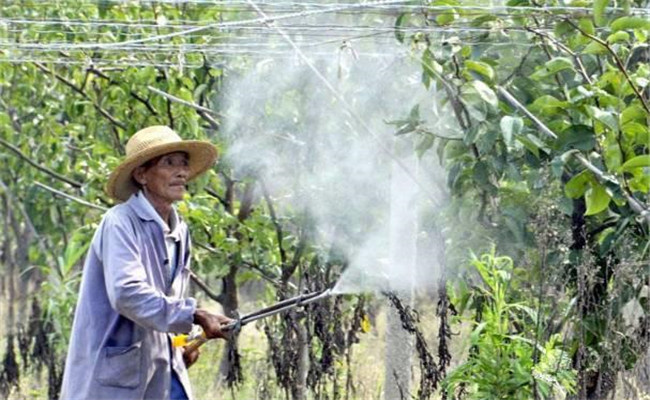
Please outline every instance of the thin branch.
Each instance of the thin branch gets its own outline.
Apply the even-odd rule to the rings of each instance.
[[[278,288],[282,287],[282,285],[279,281],[277,277],[273,277],[266,272],[259,266],[255,264],[247,262],[242,262],[243,266],[259,273],[261,277]],[[286,281],[286,285],[290,286],[293,289],[298,289],[292,282]]]
[[[619,187],[631,208],[641,216],[650,226],[650,212],[645,205],[625,190],[620,183],[612,176],[602,171],[594,165],[577,150],[574,150],[568,153],[575,157],[582,165],[595,174],[598,179],[605,182],[613,183]],[[498,86],[497,90],[512,106],[519,110],[535,123],[542,132],[553,139],[557,139],[558,136],[533,114],[511,94],[505,88]]]
[[[275,228],[281,260],[283,268],[286,266],[287,259],[285,250],[283,247],[283,231],[281,226],[279,222],[272,202],[268,191],[263,179],[260,179],[259,181],[262,192],[268,207],[272,222]]]
[[[152,115],[156,116],[160,115],[151,104],[148,99],[145,99],[140,96],[134,91],[130,90],[129,92],[131,96],[144,105],[149,111]],[[102,71],[94,67],[89,67],[87,70],[88,72],[93,74],[106,80],[109,81],[110,84],[119,85],[117,81],[111,77],[107,75]]]
[[[203,111],[197,111],[197,114],[202,118],[207,121],[211,128],[217,130],[220,126],[219,122],[212,117],[207,113]]]
[[[39,164],[20,151],[20,149],[5,140],[0,138],[0,144],[4,146],[8,149],[15,153],[18,157],[22,159],[37,169],[47,174],[56,179],[64,182],[76,188],[81,188],[83,184],[75,181],[48,168],[44,166]]]
[[[528,50],[527,52],[521,60],[517,67],[503,80],[501,84],[508,84],[514,77],[516,75],[521,71],[528,58],[534,49],[533,45]]]
[[[513,106],[518,109],[522,112],[537,125],[544,134],[555,140],[559,137],[551,130],[533,114],[524,106],[509,92],[504,88],[500,86],[497,86],[497,91]]]
[[[549,34],[529,27],[524,28],[532,33],[536,34],[542,38],[550,41],[563,51],[567,53],[573,57],[576,64],[579,72],[583,77],[587,83],[592,84],[594,83],[589,76],[578,54],[576,53],[567,46]]]
[[[260,276],[262,278],[276,287],[280,287],[281,285],[278,280],[278,279],[270,275],[265,271],[255,264],[246,261],[242,261],[241,264],[244,267],[252,270],[258,273]],[[221,252],[211,246],[207,245],[203,243],[193,241],[197,246],[215,255],[221,256],[223,254]],[[295,285],[288,283],[293,288],[295,289]],[[197,284],[202,285],[197,282]]]
[[[64,198],[71,201],[76,202],[85,206],[89,207],[103,211],[107,211],[108,209],[104,207],[91,203],[85,200],[58,190],[48,186],[40,182],[36,181],[35,180],[34,184],[39,187],[44,189],[56,195]]]
[[[217,199],[222,206],[223,206],[226,211],[228,211],[228,205],[225,199],[220,196],[219,195],[216,191],[210,188],[206,187],[203,190],[211,196]]]
[[[85,99],[92,103],[97,111],[106,118],[113,124],[121,129],[126,130],[126,125],[117,119],[104,109],[92,99],[90,97],[87,93],[79,88],[70,81],[55,72],[50,70],[46,67],[38,62],[34,62],[34,65],[39,69],[53,76],[62,83],[67,86],[80,95]]]
[[[607,51],[611,54],[615,61],[619,70],[623,73],[629,85],[630,85],[638,99],[641,101],[643,107],[649,115],[650,113],[650,107],[639,90],[634,83],[629,75],[627,70],[624,64],[612,47],[605,41],[593,35],[586,32],[571,20],[565,19],[565,21],[572,25],[576,29],[583,35],[596,42],[607,49]]]
[[[209,298],[221,304],[224,300],[224,296],[215,292],[204,282],[192,271],[190,269],[189,273],[192,280],[198,286],[207,294]]]
[[[555,72],[554,77],[554,78],[558,86],[558,88],[563,88],[565,87],[565,83],[563,83],[564,80],[560,74],[556,73]],[[549,60],[553,60],[553,56],[550,51],[547,45],[543,41],[542,46],[541,46],[544,52],[547,56]],[[536,23],[539,28],[540,24],[538,20],[534,15],[532,18],[535,23]],[[567,97],[566,93],[562,90],[562,94],[564,98],[568,100]]]
[[[423,133],[430,135],[436,138],[447,140],[456,141],[463,141],[463,138],[461,137],[451,137],[437,134],[433,132],[426,130],[422,130]]]
[[[219,114],[212,110],[208,108],[204,107],[192,102],[184,100],[165,92],[151,86],[147,86],[148,89],[153,92],[164,97],[169,100],[183,105],[192,108],[197,111],[216,116],[219,116]]]
[[[169,122],[169,126],[173,129],[175,129],[175,122],[174,117],[172,111],[171,105],[171,101],[170,99],[166,99],[166,110]]]

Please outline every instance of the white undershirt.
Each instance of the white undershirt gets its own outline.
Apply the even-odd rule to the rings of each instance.
[[[144,194],[141,189],[138,193],[138,198],[143,199],[142,204],[151,211],[156,221],[162,229],[164,235],[167,254],[167,260],[169,260],[170,273],[175,273],[177,262],[177,251],[178,241],[180,241],[180,236],[177,230],[179,227],[179,223],[178,214],[173,206],[170,215],[170,226],[165,222],[155,209],[151,203]]]

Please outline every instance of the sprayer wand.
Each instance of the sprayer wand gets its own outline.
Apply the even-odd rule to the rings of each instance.
[[[245,315],[230,323],[222,327],[222,331],[229,332],[236,332],[243,326],[251,322],[264,318],[321,300],[332,295],[331,289],[324,290],[310,293],[297,296],[287,299]],[[200,346],[208,340],[199,326],[199,329],[194,330],[188,334],[177,335],[172,340],[173,347],[185,347],[187,351],[192,350]]]

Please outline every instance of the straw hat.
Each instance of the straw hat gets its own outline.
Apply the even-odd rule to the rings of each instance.
[[[214,163],[217,157],[217,149],[207,141],[182,140],[176,132],[166,126],[152,126],[143,129],[134,134],[126,144],[126,156],[122,163],[116,167],[110,176],[106,187],[106,191],[110,197],[125,202],[138,188],[131,177],[134,169],[151,159],[162,155],[174,152],[186,152],[189,156],[189,170],[188,181],[194,178],[209,169]]]

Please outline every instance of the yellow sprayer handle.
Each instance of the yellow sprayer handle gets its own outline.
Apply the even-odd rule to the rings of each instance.
[[[200,345],[208,339],[202,329],[200,332],[192,332],[188,334],[183,334],[177,335],[172,338],[172,347],[186,347],[192,345],[193,348],[196,344]]]

